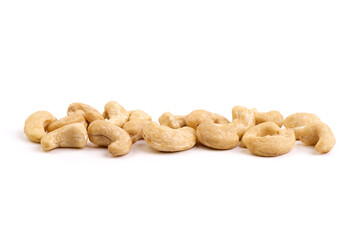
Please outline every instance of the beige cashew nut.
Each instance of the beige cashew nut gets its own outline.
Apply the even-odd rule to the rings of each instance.
[[[300,130],[300,141],[308,145],[315,145],[315,150],[320,153],[326,153],[330,151],[332,149],[336,142],[335,137],[331,130],[329,126],[324,123],[320,122],[315,122],[307,125]]]
[[[41,139],[46,133],[48,127],[52,122],[56,121],[56,118],[50,113],[46,111],[39,111],[32,114],[26,119],[24,128],[24,132],[25,134],[31,141],[39,143]]]
[[[41,140],[41,145],[44,151],[48,151],[57,148],[61,147],[78,148],[82,148],[86,146],[88,137],[87,131],[85,126],[81,123],[71,123],[73,124],[66,125],[55,130],[45,135]]]
[[[219,114],[210,112],[205,110],[199,109],[200,110],[195,110],[188,114],[185,119],[186,121],[186,126],[196,129],[199,124],[204,120],[206,119],[210,119],[214,121],[216,123],[222,124],[225,123],[229,123],[229,119],[228,121],[226,118]]]
[[[79,113],[83,115],[88,112],[90,111],[94,111],[100,114],[100,112],[99,112],[94,108],[93,107],[83,103],[73,103],[69,105],[67,113],[68,116],[72,115],[76,113]]]
[[[284,126],[287,128],[292,128],[295,132],[296,139],[299,140],[300,138],[300,132],[302,128],[311,123],[316,122],[321,122],[320,118],[316,115],[311,113],[294,113],[296,114],[289,115],[284,121]]]
[[[70,115],[53,122],[49,125],[47,131],[50,132],[51,132],[59,128],[72,123],[81,123],[86,127],[88,126],[87,122],[84,117],[79,113],[75,113],[77,114]]]
[[[148,124],[152,119],[148,114],[141,110],[133,110],[135,111],[131,111],[131,115],[130,116],[129,121],[124,124],[123,129],[129,134],[131,138],[133,143],[143,138],[143,130],[146,124]]]
[[[186,126],[186,119],[185,121],[186,115],[173,115],[169,112],[165,112],[160,116],[158,120],[161,126],[162,125],[167,126],[171,128],[176,129]]]
[[[253,112],[256,120],[256,125],[257,125],[264,122],[274,122],[280,127],[282,127],[284,120],[283,116],[282,115],[279,111],[259,112],[258,112],[255,108],[250,110],[254,111]]]
[[[123,127],[123,126],[129,119],[130,114],[129,113],[125,108],[115,101],[109,101],[104,107],[104,111],[103,116],[105,119],[109,119],[108,123],[109,122],[119,127]]]
[[[94,144],[100,146],[108,146],[108,151],[114,156],[121,156],[127,154],[131,150],[132,144],[131,138],[127,132],[119,127],[107,121],[97,120],[91,123],[88,128],[89,140]]]
[[[97,112],[99,111],[89,110],[91,111],[87,111],[84,115],[84,117],[88,123],[90,123],[96,120],[105,120],[101,113]]]

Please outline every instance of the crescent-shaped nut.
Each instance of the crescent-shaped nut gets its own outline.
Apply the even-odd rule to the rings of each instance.
[[[76,148],[80,148],[85,147],[87,142],[88,136],[86,128],[82,123],[71,123],[73,124],[66,125],[55,130],[45,135],[41,140],[41,145],[44,151],[48,151],[56,148],[63,147]]]
[[[292,128],[295,132],[296,139],[299,140],[300,138],[300,132],[302,128],[308,124],[315,122],[321,122],[320,118],[316,115],[311,113],[294,113],[296,114],[289,115],[284,121],[284,126],[287,128]]]
[[[67,113],[68,116],[72,115],[76,113],[79,113],[83,115],[88,112],[90,111],[94,111],[100,114],[96,109],[86,104],[82,103],[73,103],[69,105]]]
[[[77,114],[70,115],[53,122],[49,125],[47,131],[50,132],[51,132],[61,127],[74,123],[81,123],[86,127],[88,126],[87,122],[84,117],[79,113],[75,113]]]
[[[105,119],[109,119],[108,123],[109,122],[119,127],[123,127],[123,126],[129,119],[130,114],[129,113],[125,108],[115,101],[109,101],[104,107],[104,111],[103,116]]]
[[[52,122],[56,121],[56,118],[50,113],[46,111],[39,111],[32,114],[26,119],[24,128],[24,132],[25,134],[31,141],[39,143],[41,139],[46,133],[48,127]]]
[[[284,120],[283,116],[282,115],[279,111],[259,112],[256,109],[252,109],[253,112],[255,117],[256,122],[256,126],[257,125],[264,122],[274,122],[280,127],[282,127]]]
[[[329,126],[324,123],[320,122],[315,122],[307,125],[300,130],[300,141],[308,145],[315,145],[315,150],[320,153],[326,153],[330,151],[332,149],[336,142],[335,137],[331,130]]]
[[[242,145],[247,147],[254,155],[268,157],[272,157],[281,155],[286,153],[290,151],[293,147],[296,141],[294,131],[288,128],[282,129],[274,122],[265,122],[251,128],[247,131],[245,133],[242,139]]]
[[[185,119],[186,121],[186,126],[196,129],[199,124],[205,119],[210,119],[217,123],[223,124],[224,123],[229,123],[229,119],[228,121],[226,118],[219,114],[210,112],[205,110],[199,109],[200,110],[195,110],[188,114]]]
[[[143,138],[143,129],[152,119],[148,114],[141,110],[134,110],[136,111],[131,111],[131,115],[130,116],[129,121],[124,124],[123,129],[129,134],[131,138],[133,143]]]
[[[89,140],[94,144],[100,146],[108,146],[108,150],[112,155],[117,156],[121,156],[127,154],[131,150],[132,144],[131,138],[127,132],[119,127],[107,121],[97,120],[91,123],[88,128]]]
[[[104,120],[104,118],[100,112],[91,110],[87,112],[84,115],[84,117],[88,123],[90,123],[96,120]]]
[[[189,127],[185,127],[177,129],[173,129],[169,127],[160,125],[154,122],[150,122],[144,127],[143,132],[143,137],[147,144],[148,144],[154,149],[158,151],[167,152],[173,152],[186,150],[192,148],[196,143],[196,139],[195,130]]]
[[[161,126],[162,125],[167,126],[171,128],[176,129],[186,126],[186,119],[185,121],[186,115],[173,115],[169,112],[165,112],[160,116],[158,120]]]

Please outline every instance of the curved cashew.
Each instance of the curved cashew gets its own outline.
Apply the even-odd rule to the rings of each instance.
[[[280,127],[282,127],[284,120],[283,116],[282,115],[279,111],[259,112],[256,110],[258,109],[252,109],[253,112],[256,120],[256,125],[257,125],[264,122],[274,122]]]
[[[255,125],[255,119],[253,113],[248,109],[244,107],[240,106],[233,107],[233,116],[234,118],[232,122],[223,124],[218,124],[214,123],[212,119],[206,119],[201,122],[198,126],[196,130],[197,138],[203,145],[216,149],[230,149],[238,146],[239,140],[243,135],[247,129]]]
[[[53,122],[49,125],[47,131],[50,132],[51,132],[59,128],[72,123],[81,123],[86,127],[88,125],[84,117],[79,113],[75,113],[77,114],[70,115]]]
[[[248,148],[254,155],[268,157],[278,156],[286,153],[290,151],[293,147],[296,141],[294,131],[289,128],[281,129],[276,123],[272,122],[264,122],[249,129],[244,135],[241,142],[243,146]]]
[[[161,126],[162,125],[167,126],[171,128],[176,129],[186,126],[186,119],[185,121],[186,115],[173,115],[169,112],[165,112],[160,116],[158,120]]]
[[[108,150],[111,154],[115,156],[119,156],[127,154],[131,150],[132,144],[131,138],[127,132],[119,127],[107,121],[97,120],[91,123],[88,128],[89,140],[96,145],[101,146],[108,146]]]
[[[219,114],[210,112],[205,110],[199,109],[201,110],[195,110],[188,114],[185,119],[186,121],[186,125],[191,128],[196,129],[199,124],[205,119],[210,119],[217,123],[223,124],[224,123],[229,123],[229,122],[226,118]]]
[[[308,145],[315,145],[315,150],[320,153],[326,153],[330,151],[332,149],[336,142],[335,137],[331,130],[329,126],[324,123],[320,122],[315,122],[307,125],[303,128],[300,131],[300,141]]]
[[[169,127],[160,125],[154,122],[150,122],[144,127],[143,132],[143,137],[147,144],[148,144],[154,149],[158,151],[169,152],[173,152],[186,150],[192,148],[196,143],[195,129],[189,127],[185,127],[177,129],[173,129]]]
[[[317,115],[310,113],[295,113],[285,118],[284,122],[284,126],[287,128],[292,128],[295,132],[296,139],[299,140],[300,138],[300,132],[302,128],[308,124],[315,122],[319,122],[321,121],[319,117]]]
[[[90,111],[94,111],[100,114],[96,109],[86,104],[80,103],[73,103],[69,105],[67,113],[68,116],[72,115],[76,113],[79,113],[83,115],[87,112]]]
[[[143,129],[147,123],[148,124],[152,119],[152,118],[142,110],[136,110],[132,112],[130,116],[129,121],[124,124],[123,129],[129,134],[131,138],[133,143],[143,138],[142,133],[143,135]]]
[[[101,113],[97,112],[99,111],[89,110],[91,111],[87,111],[84,115],[84,118],[90,123],[96,120],[105,120]]]
[[[124,124],[128,121],[130,113],[129,115],[129,113],[125,108],[115,101],[109,101],[104,107],[104,111],[103,116],[105,119],[109,119],[109,122],[119,127],[123,127]]]
[[[55,130],[45,135],[41,140],[41,145],[44,151],[48,151],[57,148],[61,147],[80,148],[85,147],[87,142],[88,136],[87,131],[85,127],[82,123],[71,123],[73,124],[66,125]]]
[[[46,111],[39,111],[32,114],[26,119],[24,128],[24,132],[27,137],[31,140],[38,143],[42,140],[41,139],[46,133],[47,128],[52,122],[56,121],[56,118],[50,113]]]

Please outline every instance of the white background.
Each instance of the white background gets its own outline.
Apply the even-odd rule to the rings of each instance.
[[[197,239],[360,239],[360,201],[359,124],[359,88],[355,85],[360,79],[360,1],[195,1],[27,1],[5,0],[0,3],[1,153],[0,168],[0,239]],[[110,156],[106,149],[96,148],[91,145],[82,150],[58,149],[45,153],[38,144],[30,142],[23,133],[24,120],[32,113],[39,110],[48,110],[58,118],[65,116],[68,105],[74,102],[84,102],[102,111],[104,104],[114,99],[128,109],[143,109],[156,120],[165,110],[177,114],[186,114],[199,107],[231,117],[232,106],[241,105],[261,111],[278,110],[285,116],[297,112],[314,112],[331,127],[338,142],[330,154],[318,155],[313,148],[298,143],[290,153],[276,158],[260,158],[239,147],[226,151],[217,151],[198,146],[188,151],[176,153],[156,153],[143,141],[136,142],[128,155],[116,158]]]

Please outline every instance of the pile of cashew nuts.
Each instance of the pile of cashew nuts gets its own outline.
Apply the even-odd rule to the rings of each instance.
[[[148,114],[141,110],[128,111],[116,101],[110,101],[104,107],[103,113],[88,105],[81,103],[73,103],[68,107],[67,116],[58,120],[50,113],[46,111],[38,111],[29,116],[25,122],[24,132],[28,138],[34,142],[39,143],[45,152],[59,147],[82,148],[87,145],[88,139],[95,145],[106,147],[113,156],[121,156],[130,152],[133,144],[143,138],[147,144],[154,149],[161,152],[174,152],[188,150],[197,144],[202,144],[210,148],[224,150],[234,148],[239,145],[257,156],[270,157],[278,156],[287,153],[294,147],[296,139],[307,145],[314,145],[317,152],[326,153],[330,151],[336,143],[335,138],[329,126],[322,122],[319,117],[311,113],[295,113],[284,119],[279,111],[259,112],[255,109],[250,109],[240,106],[233,107],[231,122],[222,115],[204,110],[195,110],[187,115],[176,115],[166,112],[159,117],[157,124]]]

